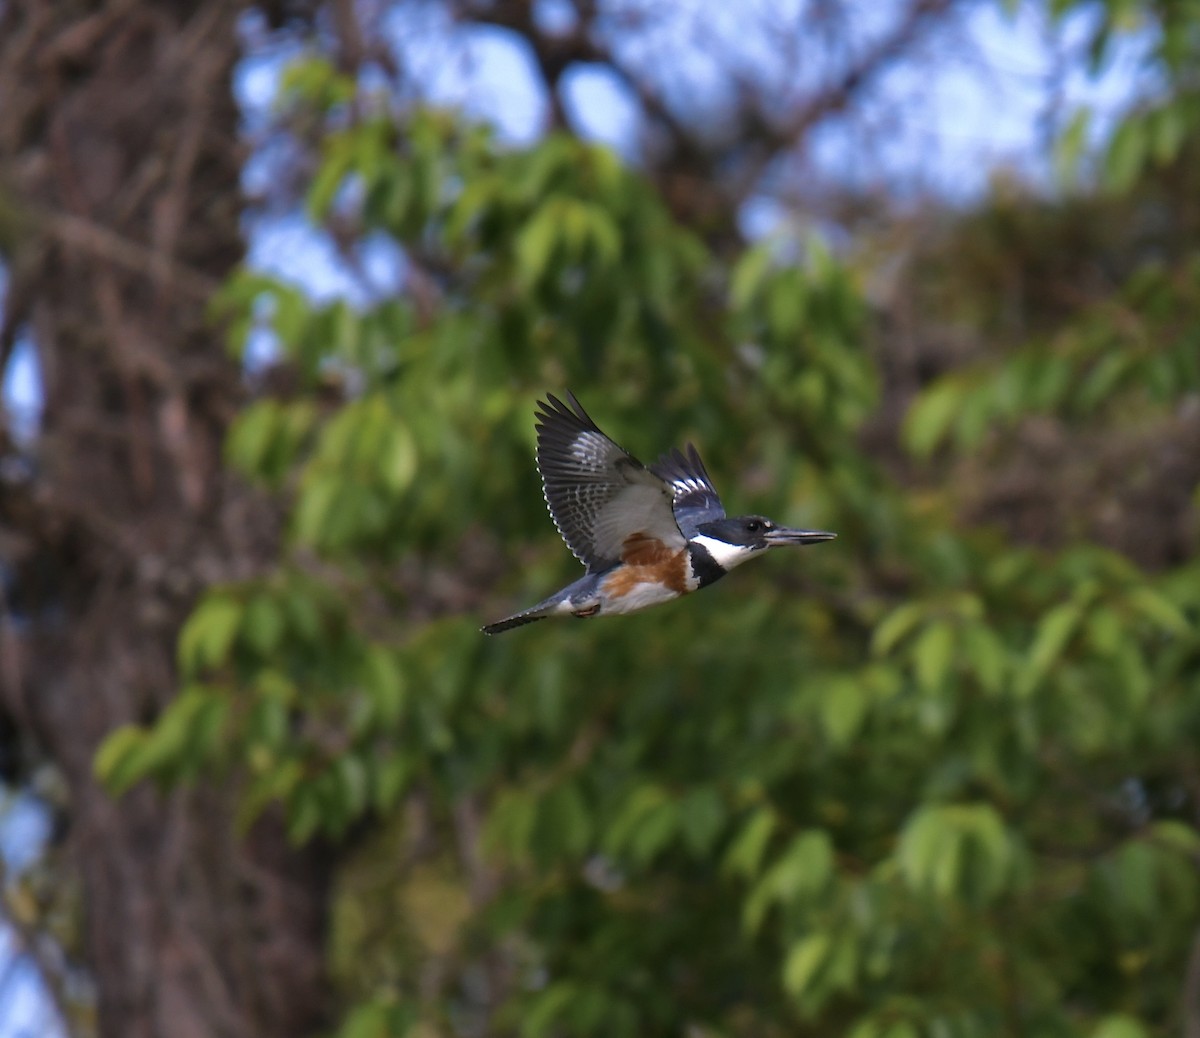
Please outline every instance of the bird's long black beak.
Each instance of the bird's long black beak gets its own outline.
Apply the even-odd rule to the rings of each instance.
[[[835,539],[837,535],[831,532],[812,530],[803,530],[778,527],[766,533],[765,537],[766,543],[770,546],[794,546],[820,542]]]

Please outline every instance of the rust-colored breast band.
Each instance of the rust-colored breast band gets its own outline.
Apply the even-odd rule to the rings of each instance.
[[[660,541],[641,532],[637,532],[627,537],[623,544],[622,559],[624,564],[618,568],[605,580],[604,591],[613,598],[625,597],[637,584],[657,583],[680,595],[687,592],[687,548],[677,550],[669,548]]]
[[[668,547],[655,537],[640,531],[627,536],[622,545],[622,560],[625,564],[635,566],[651,566],[660,565],[676,556],[677,550]]]

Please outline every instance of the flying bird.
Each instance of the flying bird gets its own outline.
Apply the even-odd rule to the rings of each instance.
[[[572,394],[567,393],[569,405],[549,394],[536,413],[537,461],[550,514],[564,542],[587,569],[586,575],[528,609],[483,627],[483,633],[495,634],[551,616],[570,615],[581,618],[631,613],[707,587],[738,565],[775,547],[801,545],[834,539],[835,533],[785,528],[760,515],[728,517],[695,446],[672,450],[648,468],[603,433]]]

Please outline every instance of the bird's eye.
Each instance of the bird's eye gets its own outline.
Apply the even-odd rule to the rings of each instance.
[[[757,520],[752,520],[746,523],[746,530],[751,533],[757,533],[763,528],[763,524]]]

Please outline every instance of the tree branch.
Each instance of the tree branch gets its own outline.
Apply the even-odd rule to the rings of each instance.
[[[778,91],[749,75],[725,69],[739,101],[731,130],[715,141],[678,114],[647,75],[620,57],[598,28],[596,9],[591,0],[581,0],[575,5],[576,21],[566,30],[548,31],[536,21],[533,5],[521,0],[451,0],[450,9],[458,21],[490,25],[510,30],[530,46],[558,121],[565,124],[558,88],[563,75],[572,65],[588,63],[606,67],[636,99],[648,124],[659,134],[663,146],[656,156],[647,158],[648,172],[660,181],[673,208],[687,210],[703,224],[723,223],[716,207],[731,215],[745,198],[758,189],[764,173],[781,154],[796,149],[817,125],[851,107],[897,59],[909,52],[932,24],[971,0],[912,0],[892,29],[844,66],[827,85],[799,101],[783,117],[770,112],[779,105]],[[830,13],[825,9],[784,32],[784,38],[803,39],[813,20],[829,21]]]
[[[815,127],[826,119],[845,110],[899,57],[916,42],[928,24],[966,0],[914,0],[906,15],[891,31],[844,69],[836,79],[802,105],[778,127],[757,112],[756,126],[761,142],[759,153],[742,172],[736,197],[744,197],[752,191],[769,165],[780,152],[796,147]]]

